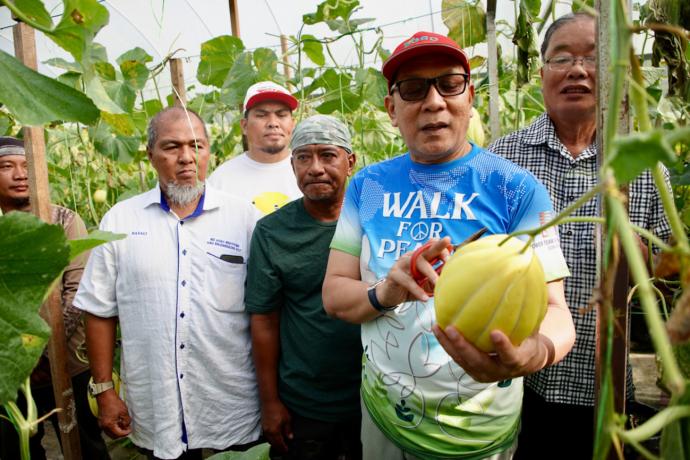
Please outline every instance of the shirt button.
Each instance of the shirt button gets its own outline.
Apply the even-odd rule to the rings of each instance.
[[[574,195],[570,195],[569,197],[568,195],[568,199],[569,201],[573,201],[575,200],[575,196]]]
[[[186,282],[184,279],[181,283],[181,284],[183,287],[186,286]]]
[[[180,225],[184,225],[184,221],[180,221]]]
[[[183,379],[184,374],[180,374],[179,377],[181,379]]]
[[[182,343],[180,346],[180,349],[184,349],[185,347],[184,343],[183,345]]]
[[[187,250],[185,249],[183,249],[182,254],[185,255],[187,254]]]
[[[185,317],[185,313],[183,312],[180,313],[180,318],[184,318]]]

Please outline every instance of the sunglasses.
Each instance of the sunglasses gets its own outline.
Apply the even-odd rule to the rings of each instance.
[[[392,85],[390,92],[392,94],[396,89],[401,98],[406,101],[419,101],[425,99],[432,84],[438,93],[443,97],[460,95],[466,90],[469,79],[468,74],[456,73],[442,75],[434,78],[413,78],[399,81]]]

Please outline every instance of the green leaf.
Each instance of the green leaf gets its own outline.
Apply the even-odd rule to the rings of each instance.
[[[116,103],[120,110],[121,111],[115,113],[132,112],[136,98],[136,93],[134,89],[126,83],[119,81],[103,81],[103,86],[109,98]]]
[[[659,161],[663,162],[672,163],[676,160],[675,154],[665,137],[665,133],[659,129],[641,133],[637,133],[614,139],[608,164],[614,171],[614,175],[619,183],[627,183],[634,179],[646,169],[653,168]]]
[[[207,459],[209,460],[269,460],[269,454],[270,446],[267,442],[254,447],[244,452],[224,452],[213,455]]]
[[[243,102],[246,91],[253,84],[259,81],[263,81],[268,80],[280,83],[282,79],[277,70],[278,58],[273,50],[266,48],[259,48],[252,52],[246,52],[239,54],[236,58],[223,86],[220,101],[232,107],[236,107]]]
[[[159,99],[152,99],[150,100],[146,100],[143,105],[143,109],[146,113],[147,117],[151,118],[152,117],[162,110],[163,110],[163,106]]]
[[[325,22],[341,18],[345,20],[348,20],[353,11],[359,6],[359,0],[326,0],[318,5],[316,12],[303,15],[303,22],[307,25],[312,25],[321,22]]]
[[[57,120],[70,121],[76,121],[86,124],[92,124],[99,117],[99,111],[92,101],[82,93],[56,80],[44,76],[25,66],[12,56],[0,50],[0,75],[2,75],[2,85],[0,85],[0,102],[4,103],[12,114],[25,125],[40,125]]]
[[[42,62],[48,65],[66,70],[71,72],[80,73],[82,72],[82,68],[78,63],[74,62],[70,62],[62,58],[53,58]]]
[[[478,2],[476,5],[465,0],[443,0],[442,5],[442,16],[444,24],[448,27],[449,31],[448,36],[453,39],[463,48],[486,41],[486,14]]]
[[[17,1],[9,0],[2,3],[7,3],[7,6],[10,7],[17,16],[21,18],[23,16],[29,20],[24,22],[30,22],[38,25],[44,28],[52,28],[53,25],[51,16],[45,8],[42,1],[38,0],[25,0]],[[18,8],[14,3],[21,3],[21,11],[22,15],[20,15],[11,7]]]
[[[662,431],[661,442],[661,458],[679,460],[690,460],[690,419],[687,417],[675,421],[666,426]],[[690,406],[690,383],[686,382],[685,392],[677,401],[673,401],[674,405],[683,405]]]
[[[146,51],[139,47],[136,47],[127,51],[121,55],[116,59],[117,64],[121,66],[123,63],[131,61],[140,63],[145,64],[152,61],[153,57],[149,55]]]
[[[141,90],[144,88],[150,73],[147,67],[143,63],[135,61],[124,61],[119,66],[126,84],[135,90]]]
[[[323,66],[326,62],[323,50],[323,44],[319,41],[312,35],[304,34],[306,35],[302,35],[302,42],[303,50],[312,62],[319,66]]]
[[[0,404],[15,400],[18,388],[30,374],[42,353],[50,334],[49,327],[38,314],[47,290],[69,262],[70,250],[66,242],[64,231],[61,226],[45,224],[30,213],[12,212],[0,217],[0,232],[3,236],[0,240],[0,364]]]
[[[278,63],[278,57],[272,49],[266,48],[257,48],[253,53],[253,61],[256,67],[257,71],[256,81],[271,80],[275,80],[278,73],[277,69]],[[283,80],[279,78],[278,80]]]
[[[11,129],[14,124],[12,121],[4,111],[0,111],[0,136],[5,136],[9,134]]]
[[[57,77],[57,81],[75,89],[78,90],[82,87],[82,74],[75,72],[65,72]]]
[[[244,51],[244,45],[240,39],[232,36],[223,35],[202,43],[200,61],[197,71],[197,78],[202,84],[215,86],[221,88],[234,64],[236,57]]]
[[[67,241],[70,249],[69,258],[71,260],[86,251],[105,243],[126,238],[126,234],[117,234],[100,230],[96,230],[89,233],[86,237]]]
[[[130,136],[136,133],[137,129],[134,120],[130,114],[112,114],[105,112],[101,112],[101,119],[111,127],[115,133],[119,135]]]
[[[362,102],[362,97],[346,88],[328,94],[323,103],[316,107],[316,109],[319,113],[328,114],[338,111],[343,114],[347,114],[358,109]]]
[[[113,65],[107,62],[101,61],[103,62],[96,62],[93,64],[97,74],[104,80],[109,81],[117,81],[117,76],[116,71]]]
[[[131,162],[138,152],[141,142],[139,137],[116,136],[108,129],[105,123],[101,123],[95,128],[89,128],[89,134],[94,144],[96,151],[109,158],[124,163]]]

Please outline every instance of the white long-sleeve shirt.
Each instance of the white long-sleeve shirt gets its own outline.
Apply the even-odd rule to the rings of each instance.
[[[121,375],[125,386],[125,398],[132,420],[132,440],[136,445],[153,451],[157,458],[175,458],[188,448],[223,448],[256,440],[260,433],[260,411],[250,346],[249,319],[244,310],[244,287],[251,235],[259,214],[250,204],[215,190],[209,185],[195,214],[181,220],[168,208],[158,186],[150,191],[117,204],[104,217],[100,226],[102,230],[127,234],[125,239],[103,245],[92,251],[74,303],[78,308],[101,317],[119,317],[122,339]]]

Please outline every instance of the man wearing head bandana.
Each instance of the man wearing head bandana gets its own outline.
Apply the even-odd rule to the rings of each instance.
[[[291,143],[292,152],[291,163],[303,196],[260,220],[253,234],[248,269],[246,308],[251,315],[253,351],[260,393],[263,434],[270,443],[272,459],[326,459],[361,459],[359,393],[361,362],[360,330],[358,325],[350,324],[328,317],[323,308],[321,292],[331,241],[341,209],[347,178],[352,172],[356,159],[352,150],[348,126],[331,116],[317,115],[302,121],[294,131]]]

